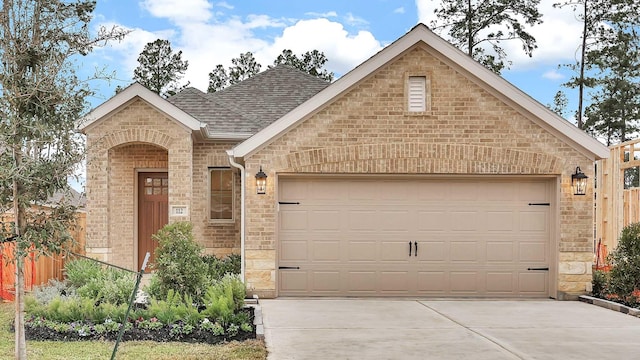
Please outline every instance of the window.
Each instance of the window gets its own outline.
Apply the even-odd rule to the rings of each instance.
[[[233,196],[234,178],[232,170],[229,168],[210,168],[210,220],[233,220]]]
[[[408,79],[407,89],[408,109],[409,112],[422,112],[427,111],[426,88],[427,82],[425,76],[409,76]]]

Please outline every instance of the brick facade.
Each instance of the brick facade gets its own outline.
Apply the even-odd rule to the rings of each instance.
[[[137,240],[136,201],[136,176],[138,171],[156,170],[169,172],[169,205],[187,206],[189,210],[188,216],[170,216],[169,221],[194,221],[197,231],[196,238],[202,239],[205,227],[202,219],[206,214],[202,207],[206,194],[202,173],[206,174],[206,162],[211,156],[202,157],[198,147],[194,147],[191,130],[185,128],[154,109],[142,100],[136,100],[108,118],[93,125],[86,129],[88,153],[87,170],[87,254],[123,267],[134,269],[140,265],[136,263]],[[237,224],[226,224],[222,227],[226,238],[219,247],[211,240],[202,240],[203,245],[212,247],[208,252],[215,253],[215,247],[224,248],[217,253],[228,253],[237,247]],[[198,186],[195,197],[192,183],[194,178]],[[216,231],[209,230],[207,236],[217,236]],[[199,169],[204,171],[193,172],[194,162]],[[211,165],[221,164],[218,157]]]
[[[551,270],[556,276],[553,295],[562,298],[585,292],[591,283],[593,212],[593,188],[589,186],[587,196],[573,196],[570,189],[571,175],[578,165],[593,180],[593,163],[591,159],[568,144],[540,120],[504,96],[484,85],[465,70],[444,61],[424,45],[416,45],[371,74],[275,140],[245,158],[246,222],[245,278],[248,289],[263,297],[277,297],[277,181],[280,174],[305,174],[452,175],[546,176],[556,180],[556,196],[552,201],[551,247],[552,259]],[[88,148],[87,185],[87,254],[130,268],[136,268],[135,171],[150,169],[163,169],[169,172],[169,204],[188,206],[189,212],[185,217],[170,217],[170,221],[187,220],[193,223],[195,238],[204,246],[207,253],[223,255],[240,250],[241,188],[240,172],[234,169],[234,221],[209,221],[209,167],[229,167],[226,151],[236,146],[234,142],[195,141],[195,133],[159,112],[145,101],[135,100],[86,128]],[[428,84],[427,111],[417,113],[407,112],[406,83],[409,76],[425,76]],[[261,166],[269,176],[267,194],[255,195],[254,176]]]
[[[592,161],[526,116],[524,111],[469,79],[462,70],[451,66],[432,55],[424,47],[416,46],[379,70],[290,131],[246,159],[247,177],[247,200],[246,235],[247,283],[256,293],[266,296],[276,296],[277,204],[276,182],[279,173],[352,174],[399,174],[518,175],[527,174],[556,176],[559,180],[559,225],[557,244],[559,248],[558,267],[557,297],[585,292],[590,280],[593,217],[592,186],[586,196],[573,196],[570,189],[571,175],[578,165],[593,179]],[[425,75],[430,85],[430,111],[418,113],[406,112],[405,83],[408,75]],[[251,177],[261,165],[269,177],[267,194],[258,196],[253,189]],[[259,260],[260,266],[250,266]]]

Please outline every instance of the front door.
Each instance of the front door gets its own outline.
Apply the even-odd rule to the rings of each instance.
[[[149,264],[154,263],[154,252],[158,242],[152,239],[152,235],[168,223],[168,174],[165,172],[154,172],[152,173],[139,173],[138,180],[138,256],[137,270],[142,266],[146,252],[151,254],[150,261],[146,268],[148,272]]]

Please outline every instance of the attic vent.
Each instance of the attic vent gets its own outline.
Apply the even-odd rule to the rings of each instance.
[[[426,111],[426,76],[408,76],[408,112],[422,112]]]

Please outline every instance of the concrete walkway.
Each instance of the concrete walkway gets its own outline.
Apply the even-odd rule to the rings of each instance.
[[[328,300],[306,299],[261,300],[269,360],[306,359],[470,359],[478,360],[519,359],[640,359],[640,319],[577,301],[565,302],[550,300],[535,301],[435,300],[334,299]]]

